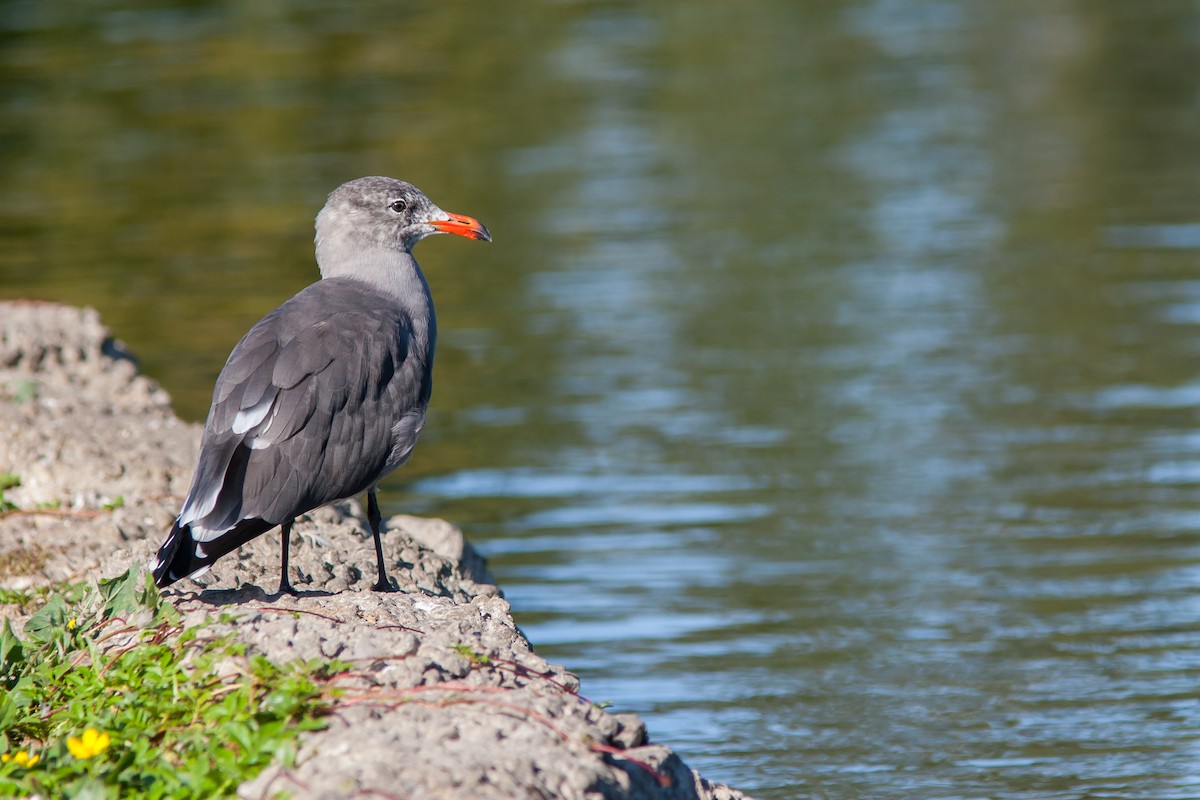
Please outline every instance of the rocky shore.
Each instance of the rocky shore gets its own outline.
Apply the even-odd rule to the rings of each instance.
[[[250,651],[277,662],[313,658],[336,659],[356,666],[346,695],[363,699],[340,708],[323,730],[302,734],[299,760],[292,768],[271,767],[238,790],[241,797],[344,798],[662,798],[732,800],[744,794],[704,780],[666,746],[649,741],[645,725],[634,713],[613,714],[585,700],[576,676],[538,656],[514,623],[510,610],[479,556],[456,528],[444,521],[398,516],[388,521],[383,544],[401,593],[373,593],[374,551],[361,509],[351,502],[313,513],[296,524],[291,551],[292,578],[300,597],[270,595],[278,579],[279,538],[270,533],[222,560],[199,583],[183,581],[165,592],[190,625],[222,616],[216,626],[245,642]],[[117,575],[138,562],[149,563],[179,507],[194,465],[201,427],[175,418],[165,391],[137,372],[133,359],[108,334],[94,311],[43,303],[0,303],[0,472],[19,476],[21,484],[3,491],[8,510],[0,512],[0,589],[20,589]],[[21,619],[16,607],[0,605],[0,615]]]

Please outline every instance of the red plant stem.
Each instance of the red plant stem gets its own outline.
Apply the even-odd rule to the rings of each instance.
[[[336,624],[344,624],[344,621],[331,616],[309,610],[301,609],[290,609],[262,607],[256,607],[255,610],[282,614],[304,614],[324,619],[332,622]]]
[[[99,511],[85,510],[41,509],[13,509],[4,512],[0,512],[0,520],[7,517],[20,515],[27,516],[38,515],[62,517],[71,517],[94,518],[98,517],[103,513],[108,513],[112,510]]]
[[[259,611],[283,614],[304,614],[316,617],[330,621],[336,624],[346,624],[346,621],[310,610],[302,609],[273,608],[269,607],[255,607],[255,610]],[[382,626],[374,626],[376,630],[400,629],[423,635],[425,632],[417,629],[402,625],[386,625]]]
[[[611,755],[627,761],[641,768],[653,776],[660,786],[665,787],[670,786],[672,782],[669,776],[660,772],[646,762],[627,755],[626,751],[608,745],[593,743],[589,747],[590,751]]]
[[[518,662],[496,658],[490,658],[490,661],[514,665],[515,668],[505,668],[500,666],[496,666],[497,670],[517,675],[521,677],[539,678],[548,682],[555,686],[564,692],[573,696],[586,703],[592,702],[576,691],[570,689],[547,674],[533,671]]]
[[[275,782],[281,779],[289,781],[307,792],[310,791],[310,787],[294,776],[289,770],[281,769],[266,784],[260,794],[260,798],[266,798],[273,795],[269,795],[268,793]]]

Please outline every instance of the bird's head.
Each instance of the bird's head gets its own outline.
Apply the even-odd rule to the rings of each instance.
[[[412,184],[388,177],[364,177],[344,183],[332,192],[316,220],[316,240],[318,259],[324,269],[330,258],[350,258],[357,251],[396,250],[409,253],[422,238],[439,233],[450,233],[477,240],[491,241],[491,235],[484,225],[472,217],[446,212],[437,206]]]

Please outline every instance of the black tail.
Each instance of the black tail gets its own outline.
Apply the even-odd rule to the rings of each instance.
[[[177,519],[157,555],[157,561],[152,571],[156,586],[163,588],[183,578],[188,577],[209,566],[222,556],[236,549],[246,542],[276,526],[261,519],[242,520],[233,528],[206,542],[194,541],[189,525],[181,525]]]
[[[194,551],[194,544],[191,538],[190,529],[186,526],[181,527],[177,519],[171,529],[166,540],[159,550],[153,572],[155,584],[161,588],[166,586],[191,573],[183,570],[184,564],[192,560],[189,554]]]

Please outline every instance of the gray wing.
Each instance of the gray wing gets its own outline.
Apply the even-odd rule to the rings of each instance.
[[[429,352],[422,352],[407,314],[354,281],[335,279],[315,283],[264,318],[236,346],[217,380],[196,474],[179,519],[199,541],[212,539],[248,518],[278,525],[321,505],[366,491],[402,460],[415,444],[430,394]]]

